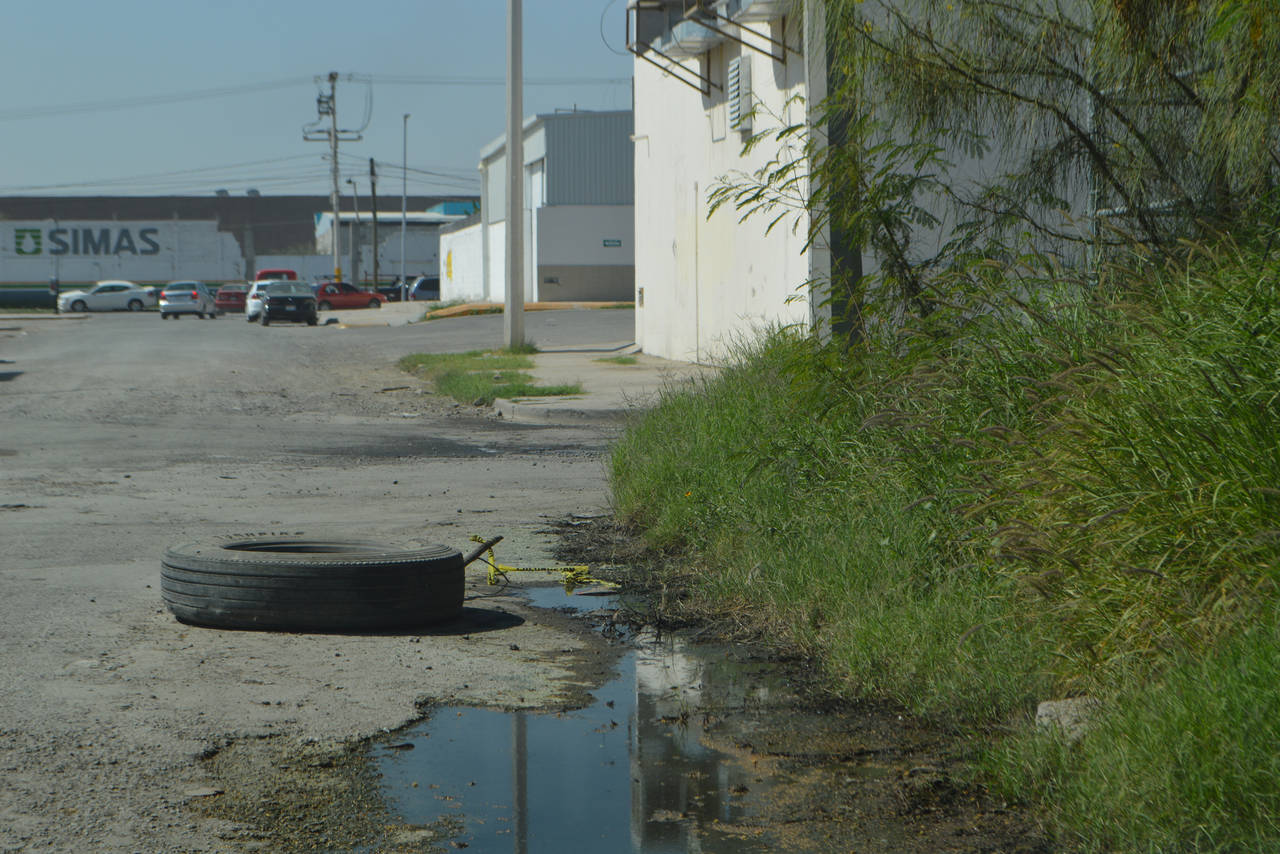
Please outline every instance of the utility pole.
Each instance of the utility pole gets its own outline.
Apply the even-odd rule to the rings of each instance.
[[[403,115],[402,158],[402,212],[400,242],[400,267],[401,301],[408,300],[407,285],[405,278],[405,258],[406,246],[405,242],[407,221],[407,123],[411,115],[407,113]]]
[[[507,185],[505,218],[506,270],[506,290],[504,310],[504,321],[506,346],[511,350],[524,345],[524,256],[523,179],[522,34],[522,0],[508,0],[507,46],[508,50],[507,91],[506,156]]]
[[[369,159],[370,172],[372,223],[373,265],[373,288],[377,290],[379,279],[379,264],[378,219],[376,185],[377,178],[374,158]]]
[[[319,119],[314,123],[304,128],[303,135],[305,141],[327,141],[330,146],[331,206],[333,219],[332,234],[332,248],[334,280],[341,280],[339,212],[339,170],[338,153],[339,141],[359,141],[363,136],[357,131],[338,129],[336,103],[336,85],[339,74],[335,71],[330,71],[326,78],[315,78],[318,85],[327,79],[329,90],[327,95],[321,92],[316,100]],[[322,131],[318,128],[326,115],[330,118],[329,127]]]

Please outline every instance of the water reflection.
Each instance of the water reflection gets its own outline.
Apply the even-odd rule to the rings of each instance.
[[[586,709],[558,714],[511,713],[463,707],[442,708],[403,738],[376,749],[389,803],[411,824],[427,824],[453,816],[463,829],[454,839],[479,852],[631,851],[637,854],[675,854],[679,852],[744,852],[768,850],[731,826],[746,816],[742,795],[751,788],[758,796],[768,782],[756,779],[749,763],[714,747],[715,709],[751,707],[769,692],[763,676],[719,651],[698,650],[676,640],[644,642],[620,661],[618,677],[595,692],[596,702]],[[412,751],[396,747],[404,742],[415,745]]]

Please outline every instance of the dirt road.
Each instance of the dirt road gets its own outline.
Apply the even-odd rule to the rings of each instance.
[[[539,707],[600,677],[612,654],[591,634],[487,589],[473,564],[465,618],[441,632],[423,635],[353,636],[234,632],[184,627],[164,611],[159,594],[159,557],[167,545],[234,533],[272,531],[468,547],[470,535],[503,535],[502,559],[536,566],[550,561],[549,519],[606,508],[602,455],[608,436],[599,429],[509,425],[427,394],[392,364],[403,353],[498,347],[501,317],[473,317],[401,328],[257,327],[236,319],[163,321],[153,314],[116,314],[77,320],[0,320],[0,851],[83,852],[282,850],[270,834],[299,831],[309,816],[282,817],[281,793],[255,789],[255,780],[282,764],[335,769],[330,782],[350,794],[359,781],[341,773],[348,746],[416,718],[424,702]],[[545,312],[527,319],[530,336],[541,343],[565,334],[611,342],[627,336],[628,312]],[[218,794],[226,800],[257,798],[263,820],[255,823],[198,807]],[[343,839],[323,843],[344,851]]]

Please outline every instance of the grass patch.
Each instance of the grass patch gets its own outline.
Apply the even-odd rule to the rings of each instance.
[[[1070,851],[1186,852],[1280,851],[1280,754],[1274,749],[1280,738],[1280,624],[1271,610],[1204,654],[1181,653],[1155,678],[1132,683],[1113,699],[1089,736],[1072,746],[1047,733],[1024,733],[987,752],[986,770],[1011,800],[1025,800],[1030,792],[1044,806],[1049,819]]]
[[[633,355],[616,355],[618,356],[603,357],[593,360],[597,362],[621,365],[634,365],[638,363],[638,358]]]
[[[531,375],[523,372],[534,367],[530,354],[537,352],[533,345],[526,345],[518,350],[480,351],[446,354],[415,354],[403,357],[398,364],[402,369],[431,383],[436,391],[463,403],[489,406],[497,398],[576,395],[583,393],[579,385],[539,386]]]
[[[1280,540],[1275,519],[1280,518],[1280,258],[1225,246],[1114,275],[1090,287],[1008,271],[989,289],[961,280],[927,319],[844,351],[781,330],[739,349],[731,365],[693,387],[670,390],[657,408],[629,426],[610,457],[614,507],[657,548],[685,550],[686,581],[703,604],[813,654],[847,695],[886,696],[923,715],[978,733],[1013,732],[984,767],[990,783],[1041,805],[1069,850],[1198,851],[1271,850],[1280,839],[1280,787],[1275,746],[1280,717]],[[1047,744],[1029,725],[1037,700],[1083,694],[1103,699],[1106,719],[1080,746]]]

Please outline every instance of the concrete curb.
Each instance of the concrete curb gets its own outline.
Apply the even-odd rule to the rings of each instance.
[[[520,423],[566,424],[573,423],[606,425],[622,423],[631,413],[631,409],[603,408],[593,408],[589,406],[588,395],[578,396],[522,398],[514,399],[495,399],[492,408],[495,415],[509,421]]]

